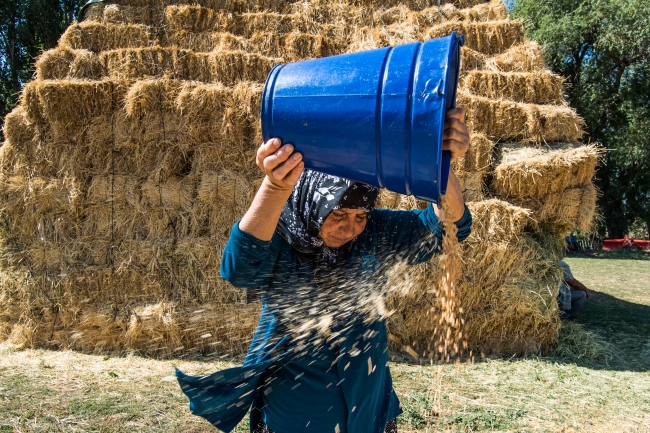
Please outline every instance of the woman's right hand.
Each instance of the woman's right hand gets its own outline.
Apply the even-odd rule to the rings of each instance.
[[[269,187],[280,190],[285,190],[292,191],[304,168],[304,164],[301,153],[294,152],[294,148],[290,143],[282,146],[279,138],[272,138],[265,143],[261,145],[257,152],[256,163],[266,176],[265,180]]]

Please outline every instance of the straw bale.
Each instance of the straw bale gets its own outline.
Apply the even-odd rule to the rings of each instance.
[[[137,123],[120,107],[115,110],[111,115],[99,116],[88,119],[82,127],[83,137],[81,141],[77,145],[84,145],[96,152],[109,155],[111,151],[116,153],[110,157],[110,162],[103,163],[97,158],[92,159],[91,167],[110,167],[106,164],[115,164],[115,170],[125,161],[120,152],[126,149],[131,150],[134,146],[134,142],[137,136]],[[61,132],[59,128],[54,132]],[[71,141],[64,138],[63,141]]]
[[[399,44],[403,41],[399,38],[394,38],[384,29],[379,29],[371,27],[354,28],[350,37],[351,42],[347,46],[345,52],[350,53],[386,47]]]
[[[429,204],[428,202],[417,199],[412,196],[408,196],[384,189],[381,188],[377,203],[377,208],[385,208],[395,210],[402,210],[425,209]]]
[[[149,235],[146,224],[146,215],[142,212],[135,211],[131,206],[119,205],[109,203],[95,205],[89,204],[84,211],[84,219],[80,222],[82,235],[85,237],[92,238],[99,240],[124,239],[146,239]]]
[[[87,199],[87,204],[100,204],[113,203],[119,205],[131,206],[136,210],[140,205],[140,179],[130,175],[118,175],[116,176],[97,176],[93,177],[92,182],[88,190]]]
[[[173,263],[172,259],[173,245],[173,237],[171,235],[166,239],[140,240],[120,240],[114,247],[114,266],[118,268],[131,270],[146,275],[154,275],[162,270],[168,270],[173,271]]]
[[[186,351],[209,351],[213,353],[244,354],[250,344],[261,310],[258,303],[250,304],[229,304],[207,303],[201,305],[199,309],[188,309],[180,316],[186,318],[182,328],[187,338],[183,341],[187,346]]]
[[[224,50],[229,51],[256,51],[262,54],[268,55],[269,53],[262,50],[256,45],[252,44],[249,39],[226,32],[195,32],[184,30],[178,30],[165,35],[165,43],[166,45],[186,50],[191,50],[198,53]],[[269,34],[268,37],[275,37],[278,35],[273,35]]]
[[[199,271],[203,280],[216,280],[222,278],[218,275],[221,261],[221,255],[228,238],[211,238],[207,237],[189,237],[178,239],[175,244],[174,257],[175,262],[185,269],[191,269]],[[212,297],[213,301],[219,299]],[[203,294],[204,298],[209,295]],[[215,296],[220,296],[223,294],[218,294]],[[228,302],[224,298],[223,302]]]
[[[2,179],[0,183],[0,193],[22,200],[27,204],[32,205],[36,215],[45,214],[49,212],[57,212],[62,210],[79,211],[84,194],[85,186],[73,178],[68,177],[62,178],[56,178],[34,177],[29,178],[18,176],[11,177]]]
[[[563,78],[548,71],[534,72],[530,73],[512,72],[472,71],[467,73],[462,81],[461,87],[469,93],[492,99],[505,99],[520,102],[539,104],[560,104],[564,102],[562,91],[564,80]]]
[[[3,344],[9,345],[15,349],[19,350],[21,349],[34,347],[34,327],[32,326],[21,324],[14,324],[11,328],[10,332]]]
[[[98,23],[99,22],[87,22],[77,23],[75,22],[67,29],[61,37],[59,44],[59,48],[79,49],[88,50],[95,53],[117,49],[150,47],[158,43],[157,34],[147,26],[138,24],[128,24],[122,25]]]
[[[493,151],[495,144],[483,134],[475,133],[471,135],[469,148],[466,154],[458,160],[454,162],[453,166],[457,170],[461,170],[467,172],[477,172],[486,173],[491,169],[493,162]]]
[[[220,142],[212,143],[205,143],[197,146],[194,150],[192,161],[192,171],[199,174],[206,171],[220,171],[224,169],[229,169],[242,175],[247,178],[252,179],[262,175],[255,161],[257,148],[261,145],[261,140],[247,143],[244,147],[238,148],[227,143]]]
[[[166,142],[156,143],[157,152],[154,148],[150,164],[136,159],[137,165],[137,172],[147,175],[149,181],[157,183],[161,183],[174,178],[185,176],[191,172],[193,155],[185,152],[176,145],[169,145]]]
[[[175,101],[182,88],[182,82],[171,79],[163,78],[161,79],[154,79],[137,81],[130,86],[125,96],[124,108],[127,115],[134,117],[140,117],[144,115],[153,113],[158,114],[164,111],[172,111],[175,107]]]
[[[289,62],[335,55],[343,52],[341,44],[336,43],[330,38],[319,35],[313,35],[296,31],[290,33],[277,35],[272,33],[264,32],[260,32],[253,34],[249,40],[255,51],[267,56],[282,58],[285,62]]]
[[[159,303],[136,307],[132,310],[128,328],[124,336],[125,344],[129,347],[146,347],[148,352],[152,352],[156,353],[165,352],[170,353],[176,348],[182,345],[181,340],[181,330],[175,320],[175,305],[163,301]]]
[[[486,65],[486,69],[504,72],[533,72],[546,69],[547,67],[541,47],[535,41],[528,41],[512,47],[506,51],[487,60]]]
[[[64,241],[47,241],[37,240],[26,247],[25,254],[19,255],[25,259],[31,272],[38,273],[52,273],[59,274],[94,267],[106,267],[109,263],[110,245],[108,241],[80,237],[75,239]]]
[[[265,81],[268,74],[274,65],[280,63],[280,59],[276,59],[253,53],[249,53],[238,51],[223,51],[204,55],[209,67],[209,71],[211,75],[211,82],[220,82],[224,84],[229,85],[244,81],[256,81],[261,83]]]
[[[479,201],[483,200],[485,196],[484,191],[484,174],[480,172],[468,172],[460,170],[455,170],[455,174],[458,179],[464,199],[467,201]]]
[[[147,146],[154,145],[163,148],[171,148],[179,146],[185,148],[188,144],[186,133],[186,126],[188,119],[181,117],[175,112],[152,112],[140,117],[133,118],[131,125],[133,128],[129,143],[135,146]]]
[[[374,21],[374,10],[349,4],[344,0],[315,0],[308,2],[294,2],[291,6],[290,14],[301,18],[304,22],[313,24],[317,23],[321,25],[323,29],[333,26],[338,28],[343,31],[345,26],[351,27],[372,25]]]
[[[255,182],[251,183],[248,179],[230,170],[225,169],[217,172],[211,171],[203,172],[198,189],[198,199],[204,203],[210,203],[220,207],[231,207],[235,212],[243,214],[249,207],[256,191]]]
[[[583,233],[587,233],[592,229],[595,215],[598,193],[595,187],[591,183],[584,186],[568,188],[563,191],[536,198],[530,197],[517,197],[510,200],[521,206],[531,210],[533,218],[541,224],[548,231],[564,237],[577,228]]]
[[[134,163],[118,151],[113,152],[111,147],[112,141],[98,143],[88,138],[90,134],[82,133],[79,141],[57,140],[53,139],[54,135],[47,133],[43,139],[36,140],[28,146],[22,149],[13,149],[12,143],[7,143],[2,164],[11,165],[15,174],[32,175],[47,177],[58,177],[73,176],[80,180],[88,179],[92,175],[114,173],[120,174],[132,172]]]
[[[421,10],[439,5],[438,4],[437,0],[409,0],[406,2],[399,0],[349,0],[350,5],[361,6],[373,9],[389,8],[405,4],[410,10]],[[452,4],[460,9],[470,8],[483,3],[486,3],[486,0],[443,0],[441,4]]]
[[[482,133],[491,138],[502,139],[522,139],[534,142],[545,141],[549,142],[558,141],[577,141],[582,135],[582,126],[584,122],[573,109],[563,106],[524,104],[512,101],[498,100],[497,101],[469,94],[459,89],[457,105],[466,110],[466,122],[471,131]]]
[[[24,149],[32,139],[36,136],[37,132],[35,125],[28,120],[26,111],[23,106],[19,105],[6,115],[4,122],[3,131],[6,141],[11,143],[16,149]]]
[[[117,24],[130,24],[153,25],[159,24],[163,22],[165,6],[161,3],[154,4],[147,7],[141,7],[130,4],[118,4],[114,1],[109,4],[94,4],[89,6],[86,11],[83,18],[84,22],[112,23]]]
[[[228,171],[216,172],[209,172],[204,175],[199,189],[200,199],[195,205],[193,211],[193,218],[196,223],[194,232],[216,239],[221,239],[224,245],[230,234],[231,229],[234,223],[243,217],[251,203],[254,195],[261,182],[262,177],[251,182],[236,174]]]
[[[29,169],[29,165],[28,161],[25,157],[24,152],[19,149],[9,141],[5,141],[0,148],[0,174],[3,176],[10,176],[24,173]]]
[[[273,12],[246,12],[234,15],[226,11],[212,9],[198,6],[181,5],[177,6],[170,6],[166,9],[165,18],[169,31],[188,31],[193,33],[210,32],[227,32],[248,38],[252,37],[256,33],[265,32],[277,35],[297,31],[305,33],[320,34],[325,23],[317,23],[310,20],[308,14],[299,15],[295,14],[281,14]]]
[[[438,7],[427,9],[421,12],[414,12],[403,6],[398,6],[385,10],[379,10],[374,13],[372,22],[354,23],[355,25],[346,24],[354,30],[349,38],[351,43],[348,47],[347,52],[395,45],[413,42],[419,40],[425,40],[430,38],[429,34],[440,32],[433,37],[447,36],[452,32],[447,28],[460,26],[472,32],[474,23],[494,18],[499,23],[508,16],[503,5],[495,3],[481,5],[471,9],[459,10],[452,5],[444,5],[438,13]]]
[[[494,199],[489,200],[470,202],[467,205],[471,212],[473,221],[472,230],[472,236],[476,239],[483,240],[487,242],[503,241],[511,240],[521,235],[526,227],[532,224],[532,221],[529,210],[513,205],[505,201]]]
[[[240,14],[226,29],[235,34],[250,38],[256,33],[265,32],[277,34],[284,34],[297,31],[302,33],[319,34],[330,37],[334,36],[329,26],[325,23],[317,23],[310,20],[308,15],[291,15],[262,12]]]
[[[19,250],[37,239],[48,241],[60,241],[72,239],[79,235],[81,230],[78,219],[82,216],[83,192],[84,185],[71,178],[51,178],[35,177],[29,178],[19,175],[0,178],[0,196],[2,204],[0,208],[3,223],[0,227],[2,234],[13,246]]]
[[[258,116],[262,89],[262,85],[256,83],[242,82],[228,88],[220,84],[186,84],[179,93],[176,103],[180,116],[187,120],[186,131],[189,143],[196,145],[208,142],[220,142],[224,144],[230,144],[239,148],[245,147],[245,143],[254,138],[256,132],[252,130],[259,121]]]
[[[199,0],[191,2],[193,4],[208,8],[226,11],[232,13],[240,13],[256,11],[270,11],[278,13],[289,13],[291,10],[294,2],[279,2],[275,0]]]
[[[508,14],[506,9],[502,2],[489,2],[478,4],[469,8],[459,9],[450,3],[442,5],[439,12],[437,5],[433,7],[427,8],[419,12],[411,12],[410,14],[415,24],[422,28],[432,27],[449,21],[480,22],[508,20]],[[386,11],[381,17],[382,21],[387,25],[395,23],[399,20],[406,21],[407,14],[402,13],[398,15],[390,12],[399,7],[395,7]],[[375,15],[382,14],[379,10]],[[385,13],[389,13],[388,20]]]
[[[434,27],[428,30],[425,34],[425,39],[429,39],[448,36],[453,31],[466,36],[466,46],[481,53],[491,55],[502,53],[515,45],[523,43],[525,39],[522,25],[519,21],[501,20],[500,21],[478,22],[449,22]]]
[[[80,350],[86,353],[107,353],[124,350],[124,335],[128,327],[128,316],[127,312],[121,312],[114,307],[106,306],[99,306],[99,308],[84,308],[77,323],[62,336],[66,339],[59,342],[60,346]]]
[[[58,47],[42,53],[37,60],[35,66],[37,79],[42,80],[85,79],[95,80],[101,78],[103,74],[103,66],[95,54],[86,50],[77,50],[64,47]]]
[[[67,125],[73,128],[75,123],[83,122],[92,117],[111,114],[114,109],[119,106],[127,89],[124,82],[108,80],[98,81],[74,80],[65,80],[57,81],[45,80],[27,83],[23,91],[21,104],[25,107],[28,120],[32,122],[60,122],[64,127]]]
[[[478,22],[508,20],[509,15],[504,3],[498,0],[496,1],[492,1],[485,3],[480,3],[475,5],[470,8],[465,8],[460,10],[463,21]]]
[[[165,9],[165,21],[170,31],[177,31],[182,30],[189,31],[194,33],[210,31],[226,31],[233,23],[237,18],[227,11],[221,11],[199,6],[180,5],[176,6],[170,6]]]
[[[105,66],[108,75],[117,79],[138,79],[149,77],[167,76],[173,79],[180,79],[195,80],[207,82],[211,81],[209,69],[207,68],[205,56],[198,56],[191,51],[172,48],[154,47],[150,48],[134,48],[105,51],[100,54],[101,61]]]
[[[485,65],[488,58],[485,54],[480,53],[470,48],[463,46],[461,49],[461,74],[464,74],[468,71],[479,69],[483,69]]]
[[[567,144],[543,148],[535,148],[525,147],[520,144],[511,144],[501,147],[501,159],[494,172],[492,187],[497,194],[504,197],[541,197],[546,195],[560,192],[568,188],[590,184],[595,172],[601,150],[594,146],[581,146],[577,147]]]
[[[24,249],[35,241],[70,242],[82,235],[82,227],[76,215],[72,215],[64,209],[44,215],[34,215],[32,203],[25,206],[6,206],[0,212],[3,219],[3,224],[0,229],[7,254],[17,253],[13,258],[5,257],[1,258],[8,261],[12,267],[16,266],[20,267],[29,266],[22,260]]]
[[[195,53],[191,51],[174,48],[140,48],[116,50],[102,52],[100,56],[109,76],[119,79],[134,79],[164,76],[177,80],[186,80],[206,82],[219,82],[229,85],[246,80],[263,82],[273,65],[278,63],[278,59],[269,58],[259,54],[240,51],[223,51],[208,53]]]
[[[150,181],[145,182],[142,187],[142,199],[145,205],[153,207],[159,207],[167,209],[173,209],[186,210],[191,208],[196,190],[196,184],[190,178],[173,178],[161,183]]]

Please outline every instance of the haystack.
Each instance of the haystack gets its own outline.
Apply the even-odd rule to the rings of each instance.
[[[472,150],[454,165],[475,220],[473,235],[463,244],[464,275],[460,286],[470,348],[485,353],[523,353],[545,349],[555,339],[559,323],[555,300],[560,274],[557,265],[565,232],[575,227],[587,230],[594,215],[596,192],[591,182],[598,155],[597,149],[579,144],[582,121],[562,98],[562,79],[547,71],[539,45],[525,39],[521,23],[510,20],[501,1],[470,0],[438,1],[316,0],[281,2],[266,0],[115,0],[89,6],[82,21],[69,26],[56,48],[43,53],[36,64],[36,78],[24,87],[20,105],[4,119],[6,141],[0,149],[0,339],[19,345],[101,352],[132,350],[159,356],[182,356],[196,352],[239,354],[247,348],[259,313],[259,303],[247,304],[245,293],[228,285],[217,275],[220,259],[232,225],[245,211],[262,179],[253,159],[261,138],[258,112],[264,79],[274,64],[414,41],[456,32],[466,35],[458,104],[465,108],[472,133]],[[437,312],[431,308],[439,270],[436,260],[396,273],[387,304],[396,311],[389,319],[392,349],[426,357]],[[423,208],[427,203],[383,190],[379,205],[396,209]]]

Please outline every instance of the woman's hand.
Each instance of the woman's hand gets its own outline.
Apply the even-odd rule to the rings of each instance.
[[[294,148],[290,143],[282,146],[279,138],[272,138],[261,146],[257,151],[256,162],[259,168],[263,171],[266,176],[265,181],[269,187],[279,190],[286,191],[292,191],[300,176],[304,168],[304,164],[301,153],[294,152]]]
[[[282,146],[279,139],[274,138],[260,146],[257,152],[256,161],[258,166],[266,175],[249,208],[239,223],[239,228],[249,234],[263,241],[271,241],[283,208],[300,176],[304,168],[301,154],[294,152],[293,146],[289,144]]]
[[[451,152],[452,162],[465,155],[465,154],[469,148],[470,137],[468,129],[464,122],[465,120],[465,111],[461,108],[454,108],[447,111],[445,119],[443,137],[443,150],[447,150]]]
[[[465,111],[460,108],[455,108],[447,111],[445,120],[443,136],[443,150],[451,151],[451,160],[454,161],[465,155],[469,148],[469,144],[470,138],[468,129],[464,122],[465,118]],[[446,193],[447,202],[449,206],[446,217],[453,221],[458,221],[463,215],[465,209],[465,205],[461,187],[453,169],[449,171],[449,175]],[[434,203],[434,209],[438,217],[442,216],[440,209]]]

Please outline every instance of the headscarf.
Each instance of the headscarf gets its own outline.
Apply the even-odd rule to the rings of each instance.
[[[333,210],[344,208],[363,210],[370,213],[375,207],[379,192],[377,187],[306,169],[302,174],[294,188],[292,195],[283,208],[276,232],[294,248],[304,254],[322,254],[328,264],[335,264],[342,250],[349,250],[351,242],[339,248],[329,248],[324,245],[323,241],[318,235],[324,221]]]

